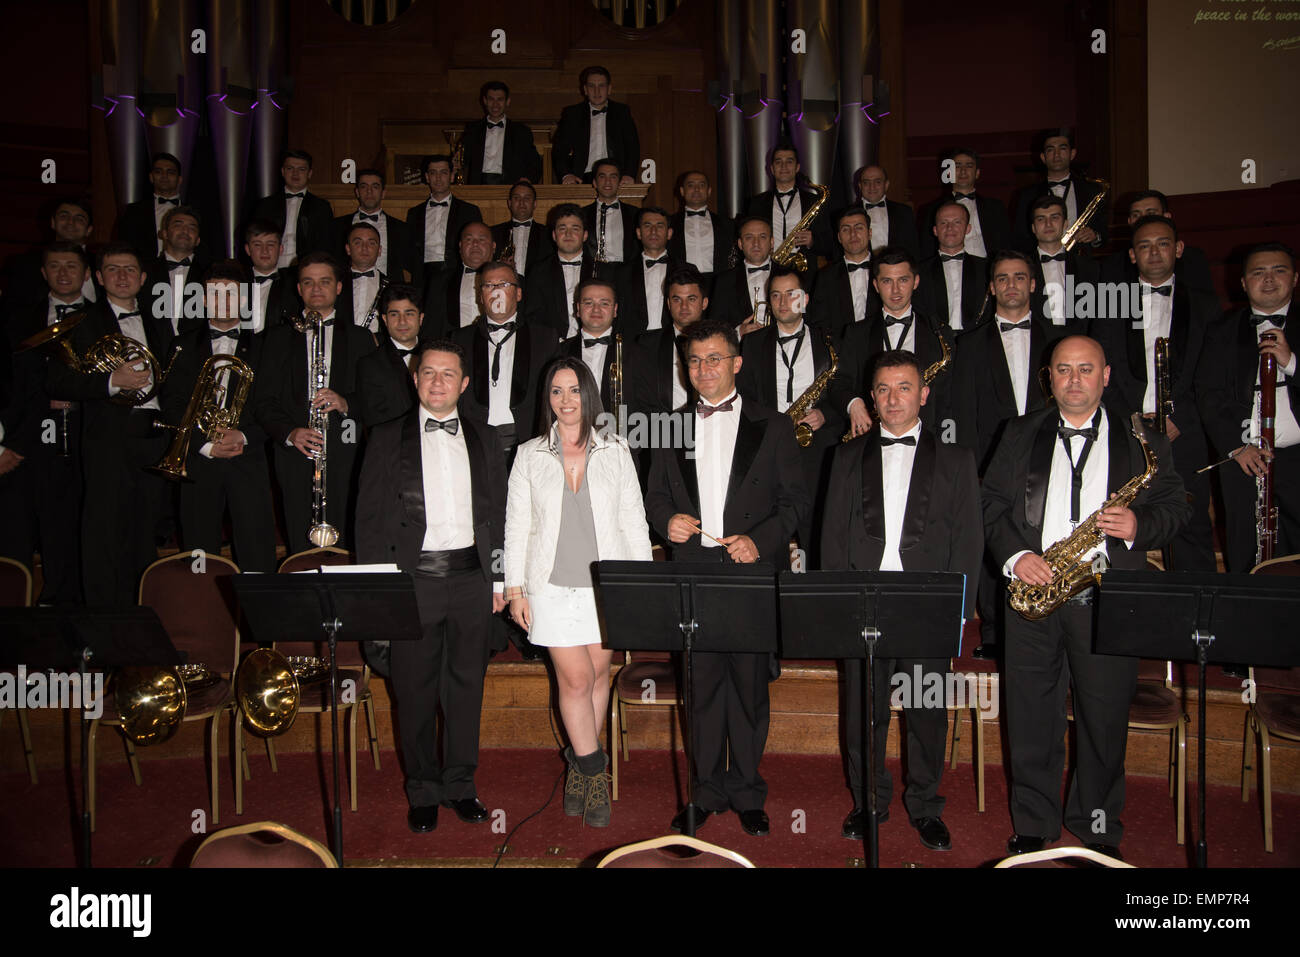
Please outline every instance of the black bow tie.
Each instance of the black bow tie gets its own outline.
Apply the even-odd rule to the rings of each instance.
[[[894,445],[903,445],[916,447],[916,436],[909,435],[898,438],[890,438],[882,433],[879,440],[882,447]]]
[[[324,327],[332,326],[334,323],[334,319],[332,316],[331,318],[322,320],[321,325]],[[309,331],[312,327],[310,324],[307,327]]]
[[[430,418],[425,421],[424,430],[426,433],[435,432],[439,430],[444,430],[453,436],[457,434],[459,429],[459,421],[457,417],[442,421]]]
[[[1040,254],[1040,263],[1046,263],[1055,261],[1059,261],[1063,262],[1067,261],[1068,255],[1067,253],[1063,251],[1054,255]]]
[[[157,205],[163,205],[168,204],[175,205],[179,205],[179,197],[172,198],[156,197],[156,201]]]
[[[599,109],[591,108],[591,115],[593,116],[602,115],[606,113],[608,109],[608,105]]]
[[[955,202],[965,199],[975,200],[976,196],[975,192],[973,191],[965,194],[954,192],[951,199]]]
[[[489,120],[485,122],[488,129],[493,129],[504,128],[504,121],[498,122],[494,122]]]
[[[120,320],[132,317],[140,317],[141,313],[138,311],[131,311],[118,314],[117,319]]]
[[[380,213],[371,213],[359,212],[358,215],[360,221],[364,221],[368,220],[377,222],[380,217]]]
[[[689,209],[684,212],[687,217],[694,216],[698,216],[702,217],[707,216],[708,212],[706,209],[700,210],[689,210]]]
[[[888,201],[884,200],[874,203],[863,200],[862,206],[863,204],[864,209],[881,208],[886,208],[887,202]]]
[[[268,275],[257,275],[253,276],[253,282],[259,285],[265,282],[271,281],[276,278],[276,274],[270,274]]]
[[[1257,327],[1267,322],[1275,325],[1280,329],[1284,327],[1286,320],[1286,314],[1271,315],[1267,316],[1252,313],[1251,318],[1252,323]]]
[[[850,262],[846,260],[845,262],[846,270],[850,273],[860,269],[865,269],[869,270],[871,265],[869,260],[858,263]]]
[[[747,273],[750,274],[763,271],[769,271],[771,267],[770,263],[757,266],[747,266]]]
[[[710,406],[701,400],[696,406],[697,415],[701,418],[707,418],[715,413],[732,411],[736,398],[734,396],[718,406]]]
[[[1019,322],[1013,323],[1003,321],[999,323],[999,329],[1002,334],[1013,330],[1021,330],[1030,331],[1032,328],[1032,319],[1026,319]]]
[[[69,313],[78,310],[86,308],[86,301],[80,301],[72,304],[57,303],[55,306],[56,316],[60,319]]]
[[[583,260],[579,259],[578,260],[570,261],[557,260],[561,266],[580,266]]]
[[[1146,287],[1149,292],[1159,295],[1169,297],[1172,295],[1173,288],[1172,284],[1168,284],[1159,287],[1149,286]]]
[[[178,261],[166,260],[166,266],[169,272],[170,271],[180,267],[187,267],[191,265],[191,261],[190,257],[186,257]]]
[[[1050,192],[1059,187],[1063,188],[1064,192],[1057,198],[1063,198],[1068,194],[1071,184],[1071,180],[1067,179],[1066,180],[1056,181],[1047,181],[1047,185]]]
[[[611,203],[601,203],[601,209],[604,210],[615,209],[619,208],[619,202],[617,200]]]
[[[1066,439],[1076,436],[1082,436],[1090,440],[1096,441],[1098,434],[1098,429],[1094,426],[1078,429],[1070,428],[1062,424],[1058,426],[1058,435]]]
[[[499,324],[493,323],[489,321],[487,325],[487,330],[489,334],[500,331],[513,331],[516,327],[516,323],[514,320]]]
[[[651,266],[668,264],[668,257],[666,254],[656,259],[645,259],[644,261],[647,268]]]
[[[239,336],[239,331],[237,328],[224,331],[209,327],[209,331],[210,341],[215,341],[224,338],[229,338],[238,340]]]
[[[305,196],[305,192],[286,192],[286,198],[302,198]]]
[[[430,207],[449,207],[449,200],[437,201],[430,199],[427,205]]]
[[[911,323],[913,316],[910,314],[901,318],[895,318],[884,314],[884,324],[886,328],[893,325],[906,325]]]
[[[780,198],[786,198],[794,195],[797,191],[793,189],[783,192],[781,191],[776,191],[775,195]]]
[[[598,345],[609,345],[612,337],[610,335],[606,335],[598,338],[583,338],[583,344],[584,348],[591,347]]]
[[[801,340],[804,335],[805,329],[801,328],[797,333],[786,336],[779,336],[778,334],[777,341],[779,346],[783,346],[787,343],[794,341]]]
[[[394,346],[395,353],[400,357],[404,358],[414,354],[416,350],[414,348],[410,349],[405,349]]]
[[[374,270],[373,269],[362,272],[353,271],[352,274],[353,279],[364,278],[374,278],[375,274]]]
[[[512,220],[511,224],[511,228],[527,227],[531,225],[531,220],[524,222],[516,221]]]
[[[940,253],[939,259],[940,257],[941,262],[954,261],[959,261],[964,260],[966,254],[963,252],[961,253],[949,255]]]

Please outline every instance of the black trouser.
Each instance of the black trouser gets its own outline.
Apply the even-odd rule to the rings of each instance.
[[[1171,444],[1175,467],[1183,481],[1192,510],[1191,518],[1169,545],[1172,551],[1173,570],[1182,571],[1215,572],[1217,568],[1212,527],[1209,515],[1210,494],[1209,477],[1205,474],[1198,475],[1197,470],[1207,464],[1208,450],[1198,421]]]
[[[1225,561],[1229,572],[1246,573],[1256,564],[1256,482],[1253,476],[1247,476],[1236,462],[1230,462],[1219,469],[1225,504],[1227,532]],[[1274,499],[1278,512],[1278,535],[1274,551],[1274,558],[1300,552],[1300,445],[1276,450],[1273,467],[1273,483]]]
[[[405,768],[407,797],[411,807],[433,806],[443,801],[477,797],[474,776],[478,760],[479,734],[484,680],[489,655],[487,641],[493,588],[479,567],[468,570],[448,571],[444,578],[418,572],[413,577],[422,632],[418,640],[391,642],[391,682],[397,702],[400,740]],[[443,714],[442,758],[440,762],[435,719],[440,706]]]
[[[768,684],[771,676],[770,654],[758,654],[697,652],[693,654],[692,725],[690,731],[695,779],[694,803],[707,810],[721,811],[731,807],[738,811],[762,810],[768,789],[758,770],[768,735],[770,711]]]
[[[1055,841],[1060,835],[1062,819],[1061,789],[1066,753],[1066,689],[1073,690],[1077,758],[1064,811],[1064,826],[1083,843],[1119,844],[1123,833],[1120,817],[1125,801],[1125,759],[1129,710],[1136,685],[1138,659],[1093,654],[1094,606],[1068,602],[1041,621],[1028,621],[1008,607],[1004,671],[1011,766],[1011,809],[1015,833]]]
[[[0,555],[17,560],[31,568],[35,551],[41,555],[42,589],[36,600],[43,603],[72,604],[81,602],[80,532],[82,497],[81,461],[74,442],[70,456],[60,456],[45,448],[28,455],[18,467],[0,478]]]
[[[230,460],[190,460],[190,481],[182,482],[180,489],[181,540],[183,549],[200,549],[214,554],[219,553],[222,542],[222,520],[228,506],[230,511],[235,560],[242,571],[275,572],[275,534],[274,513],[265,459],[259,452],[251,454],[247,446],[240,457]]]
[[[941,697],[937,707],[904,707],[903,724],[906,732],[904,804],[910,818],[942,817],[945,800],[938,792],[943,769],[947,724],[946,700]],[[892,676],[900,673],[907,676],[907,688],[919,695],[923,689],[915,687],[915,667],[920,666],[922,676],[937,675],[945,688],[949,665],[948,659],[879,659],[874,662],[873,710],[875,717],[875,752],[873,757],[877,811],[888,809],[892,795],[892,778],[885,763],[891,709]],[[844,705],[845,733],[849,783],[855,807],[867,808],[863,788],[863,740],[864,736],[863,695],[865,664],[864,660],[845,660]]]

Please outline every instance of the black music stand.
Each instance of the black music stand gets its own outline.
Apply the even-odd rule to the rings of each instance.
[[[260,642],[328,642],[330,658],[330,700],[333,777],[333,851],[340,868],[343,864],[338,737],[338,674],[336,645],[346,625],[347,633],[341,640],[356,642],[419,639],[421,632],[413,580],[409,573],[239,574],[231,578],[242,613],[246,616],[254,638]]]
[[[875,789],[874,746],[874,658],[947,658],[960,655],[966,583],[963,573],[826,571],[803,573],[783,572],[780,576],[782,656],[790,658],[822,658],[849,659],[864,659],[864,791],[868,796],[867,859],[871,868],[879,868],[878,823]]]
[[[617,651],[685,651],[685,676],[683,684],[684,738],[687,760],[687,837],[695,834],[692,720],[693,652],[748,653],[776,653],[776,611],[775,569],[770,563],[732,564],[701,562],[657,562],[599,561],[594,564],[597,593],[605,624],[607,647]]]
[[[88,744],[90,720],[85,692],[92,667],[107,670],[123,666],[170,667],[184,663],[151,607],[133,607],[125,610],[96,611],[76,608],[30,608],[0,609],[0,628],[10,636],[4,644],[5,658],[39,671],[79,672],[81,704],[82,867],[92,867],[92,845],[89,800],[89,763]]]
[[[1295,623],[1300,616],[1300,583],[1293,579],[1268,576],[1111,570],[1101,577],[1095,648],[1101,654],[1157,658],[1198,664],[1198,785],[1199,789],[1197,867],[1207,867],[1205,728],[1206,714],[1206,669],[1209,663],[1249,662],[1261,666],[1293,667],[1300,664],[1300,648],[1295,641]]]

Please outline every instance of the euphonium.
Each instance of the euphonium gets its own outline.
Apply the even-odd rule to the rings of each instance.
[[[217,442],[224,432],[237,426],[253,379],[252,369],[242,360],[232,355],[214,355],[205,360],[181,422],[174,426],[159,422],[157,426],[176,430],[176,436],[163,459],[151,469],[171,479],[185,479],[189,443],[195,426],[201,431],[209,442]]]
[[[835,376],[838,365],[838,357],[831,343],[830,335],[826,335],[825,340],[829,356],[829,365],[799,397],[785,411],[795,425],[796,439],[801,447],[809,447],[814,438],[813,429],[801,421],[818,402]]]
[[[255,733],[265,737],[275,736],[288,730],[294,722],[301,700],[301,688],[297,677],[288,660],[279,652],[272,649],[260,648],[250,653],[240,665],[235,681],[235,698],[244,720]]]
[[[818,197],[797,223],[788,231],[782,242],[772,254],[773,261],[784,266],[792,266],[800,272],[806,272],[809,265],[804,253],[794,245],[792,238],[795,233],[808,229],[827,199],[829,189],[821,184],[809,183],[810,187],[819,193]]]
[[[1087,225],[1108,193],[1110,184],[1104,180],[1090,178],[1088,181],[1101,187],[1098,192],[1065,232],[1062,237],[1062,246],[1067,251],[1071,251],[1077,240],[1077,233]]]
[[[1046,585],[1032,585],[1016,578],[1008,586],[1010,605],[1023,617],[1030,620],[1044,619],[1075,594],[1100,582],[1103,571],[1095,561],[1084,562],[1084,557],[1105,542],[1106,535],[1098,528],[1099,509],[1089,515],[1071,534],[1048,547],[1042,556],[1052,570],[1052,580]],[[1149,486],[1157,471],[1156,456],[1145,439],[1140,414],[1135,413],[1131,419],[1133,433],[1141,445],[1145,459],[1145,469],[1124,484],[1102,507],[1129,507],[1141,490]]]
[[[318,432],[322,438],[321,448],[313,454],[313,521],[307,537],[316,547],[330,547],[339,540],[339,532],[326,521],[327,494],[326,490],[327,470],[328,412],[316,406],[316,398],[321,390],[327,388],[326,339],[322,313],[311,309],[301,320],[295,319],[294,325],[301,333],[312,329],[311,372],[308,388],[308,427]]]
[[[111,397],[111,401],[136,407],[151,399],[166,377],[170,367],[162,371],[155,357],[145,345],[120,333],[111,333],[101,337],[92,344],[84,355],[77,355],[69,341],[71,332],[88,316],[84,310],[71,314],[24,340],[14,351],[21,352],[53,343],[58,347],[56,354],[68,366],[78,372],[112,372],[124,364],[144,363],[148,365],[153,382],[143,390],[121,390]],[[172,362],[178,352],[179,348],[173,353]]]
[[[179,670],[171,667],[126,667],[117,670],[114,677],[114,697],[123,735],[135,746],[145,746],[164,742],[173,736],[184,718],[188,704],[186,687]]]

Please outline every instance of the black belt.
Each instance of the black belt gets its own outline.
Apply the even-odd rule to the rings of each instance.
[[[476,570],[482,567],[476,545],[465,548],[442,551],[421,551],[416,571],[420,575],[434,577],[447,577],[449,574]]]

